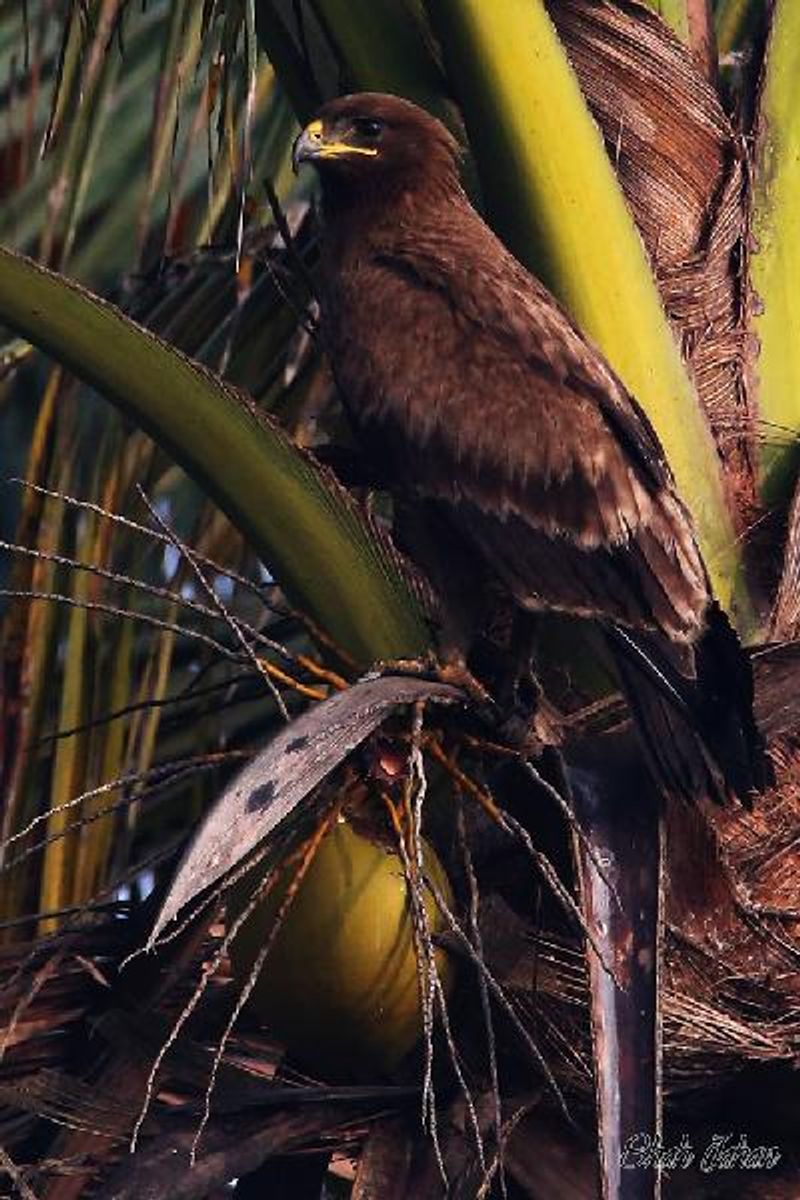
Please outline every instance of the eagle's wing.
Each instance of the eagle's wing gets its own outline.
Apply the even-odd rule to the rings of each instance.
[[[354,326],[371,334],[368,353],[354,344],[339,360],[342,386],[356,420],[407,486],[429,499],[445,502],[523,604],[610,616],[629,624],[662,629],[675,639],[694,638],[702,626],[709,597],[707,577],[696,545],[690,517],[678,498],[660,444],[644,413],[546,289],[523,269],[480,220],[471,221],[467,240],[462,219],[452,240],[441,227],[432,243],[398,237],[358,271],[359,295],[340,296],[342,314],[362,306]],[[340,346],[349,332],[339,329]]]

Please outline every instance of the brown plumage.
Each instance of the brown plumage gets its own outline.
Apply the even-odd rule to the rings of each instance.
[[[642,635],[657,647],[656,660],[662,674],[676,658],[682,661],[684,678],[676,692],[690,717],[705,682],[693,680],[696,654],[669,650],[708,638],[709,618],[720,646],[704,654],[710,664],[733,660],[746,693],[749,679],[733,636],[713,602],[689,514],[678,496],[660,444],[645,414],[545,287],[518,263],[474,210],[459,183],[457,144],[444,126],[409,102],[390,96],[363,93],[329,102],[297,141],[295,161],[311,160],[321,176],[324,224],[322,313],[324,338],[347,409],[361,440],[390,487],[430,505],[478,554],[482,570],[501,580],[517,604],[527,610],[558,610],[598,620],[611,629],[631,631],[633,657],[620,673],[628,691],[642,683]],[[751,782],[745,764],[756,737],[746,694],[733,720],[738,770],[722,765],[740,792]],[[671,728],[672,716],[662,710],[667,687],[658,698],[659,722]],[[726,686],[715,679],[712,693],[718,698]]]

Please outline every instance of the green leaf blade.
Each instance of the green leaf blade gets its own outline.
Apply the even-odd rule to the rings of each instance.
[[[428,0],[428,9],[443,48],[449,73],[456,82],[491,221],[517,257],[544,280],[603,353],[646,411],[662,441],[682,495],[692,511],[715,591],[722,604],[732,609],[740,628],[748,625],[750,612],[738,547],[724,493],[719,460],[710,431],[663,310],[649,262],[605,150],[601,134],[588,111],[576,77],[541,0],[515,0],[498,9],[474,0]]]
[[[759,469],[761,494],[767,505],[783,502],[793,486],[799,461],[798,438],[800,431],[800,248],[800,112],[797,101],[800,84],[800,8],[791,0],[781,0],[775,5],[761,100],[753,207],[753,251],[750,261],[750,281],[756,297],[751,321],[760,347],[753,367],[758,391],[758,408],[764,431]]]
[[[0,319],[91,384],[155,438],[220,505],[293,598],[348,653],[365,667],[376,660],[423,653],[429,640],[426,624],[388,549],[372,534],[355,502],[289,441],[280,428],[245,403],[233,389],[122,315],[114,306],[97,298],[71,282],[8,250],[0,250]]]

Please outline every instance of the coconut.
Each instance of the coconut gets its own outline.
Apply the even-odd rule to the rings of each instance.
[[[249,1005],[277,1039],[284,1043],[294,1058],[330,1075],[359,1077],[392,1072],[417,1044],[423,1031],[418,968],[407,884],[398,850],[356,832],[349,822],[340,818],[323,839],[279,929],[250,996]],[[232,942],[231,959],[235,976],[241,986],[250,978],[254,962],[274,927],[275,919],[290,886],[291,871],[255,909]],[[430,844],[423,843],[424,872],[452,905],[452,895],[445,871]],[[440,931],[444,922],[431,891],[425,887],[424,902],[431,934]],[[229,904],[229,918],[243,910],[256,884],[251,877],[234,894]],[[435,950],[435,963],[444,987],[449,992],[453,967],[445,951]]]

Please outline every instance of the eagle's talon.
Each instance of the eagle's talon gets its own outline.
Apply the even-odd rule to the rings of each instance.
[[[469,702],[491,725],[496,726],[499,719],[499,710],[489,691],[469,669],[462,658],[447,658],[443,660],[438,659],[432,652],[423,657],[416,659],[383,660],[375,664],[374,673],[378,675],[398,674],[432,679],[457,688],[462,691]]]
[[[430,653],[418,658],[404,658],[380,660],[373,665],[372,674],[378,676],[395,675],[425,678],[437,675],[437,659]]]
[[[437,664],[437,677],[443,682],[457,687],[467,695],[471,704],[482,712],[489,711],[492,715],[492,724],[496,724],[498,712],[495,701],[487,689],[471,671],[463,660],[456,661],[447,660]]]

